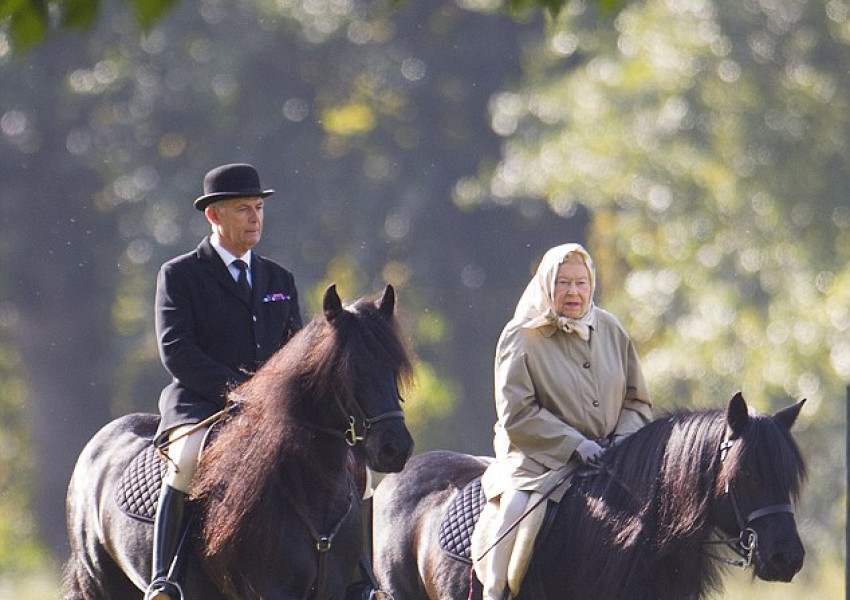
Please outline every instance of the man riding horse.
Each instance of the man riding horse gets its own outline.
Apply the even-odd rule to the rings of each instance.
[[[145,594],[145,600],[179,600],[183,594],[169,573],[185,526],[184,509],[209,419],[224,408],[226,391],[248,379],[255,370],[302,327],[298,296],[293,275],[275,262],[252,252],[262,235],[264,199],[275,191],[262,188],[255,168],[247,164],[227,164],[208,171],[203,182],[204,194],[196,199],[193,206],[203,212],[213,231],[195,250],[164,263],[158,274],[155,307],[156,328],[161,360],[173,379],[162,391],[159,402],[161,421],[154,441],[169,460],[156,511],[153,544],[152,581]]]

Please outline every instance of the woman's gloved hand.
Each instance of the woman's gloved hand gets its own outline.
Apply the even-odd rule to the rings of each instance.
[[[596,441],[586,439],[579,444],[575,451],[584,464],[595,465],[601,457],[604,450]]]

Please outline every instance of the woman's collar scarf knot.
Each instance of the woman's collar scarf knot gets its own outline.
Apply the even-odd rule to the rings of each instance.
[[[590,337],[590,331],[593,326],[591,315],[594,308],[592,305],[582,317],[577,319],[560,316],[553,311],[549,310],[539,318],[543,322],[537,323],[538,319],[534,319],[525,324],[524,327],[529,328],[538,327],[542,325],[549,325],[558,329],[566,333],[573,333],[577,335],[584,341],[589,341]]]

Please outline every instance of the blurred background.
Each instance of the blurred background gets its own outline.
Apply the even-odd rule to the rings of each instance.
[[[395,284],[404,331],[416,358],[416,384],[406,394],[406,410],[418,451],[441,448],[491,455],[493,353],[496,341],[544,250],[565,241],[582,241],[596,261],[599,280],[596,302],[620,317],[638,347],[658,415],[679,408],[723,408],[738,389],[762,413],[809,398],[794,431],[809,465],[809,480],[796,514],[808,560],[792,584],[752,583],[750,574],[730,572],[722,598],[844,598],[846,387],[850,381],[850,109],[850,3],[846,0],[719,0],[567,1],[556,16],[527,0],[508,8],[499,0],[407,0],[401,4],[358,0],[245,0],[61,2],[0,1],[0,598],[56,598],[67,549],[63,497],[76,456],[90,436],[112,418],[134,411],[154,412],[165,378],[153,334],[153,285],[161,262],[195,247],[209,227],[192,205],[207,169],[226,162],[255,163],[265,186],[278,190],[267,202],[265,235],[257,251],[286,265],[297,276],[305,319],[317,313],[322,290],[332,281],[348,301]]]

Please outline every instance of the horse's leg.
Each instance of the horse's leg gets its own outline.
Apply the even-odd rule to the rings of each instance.
[[[65,567],[62,594],[62,600],[111,600],[119,598],[129,600],[142,599],[142,593],[124,574],[118,566],[107,553],[101,548],[85,557],[72,556]]]
[[[127,577],[104,545],[105,540],[101,536],[102,528],[95,502],[79,501],[92,491],[90,487],[81,483],[86,477],[75,474],[72,478],[68,501],[68,524],[71,553],[65,566],[62,590],[62,600],[111,600],[117,598],[132,600],[142,598],[142,594]],[[97,500],[97,495],[91,494],[91,500]],[[85,474],[86,468],[84,462],[81,469]]]

